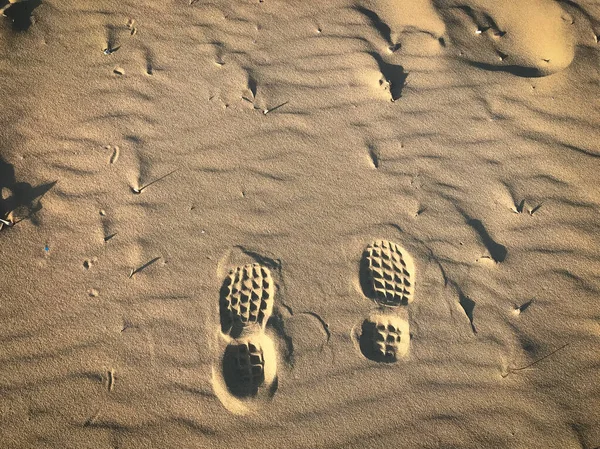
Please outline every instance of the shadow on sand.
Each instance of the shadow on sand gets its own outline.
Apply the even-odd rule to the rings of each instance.
[[[12,27],[14,31],[27,31],[33,23],[32,16],[33,11],[43,2],[40,0],[29,0],[11,4],[5,0],[0,1],[0,6],[3,10],[3,15],[12,22]]]
[[[35,186],[25,182],[17,182],[16,180],[13,166],[0,157],[0,219],[8,221],[14,224],[27,218],[31,219],[34,224],[39,224],[36,218],[36,213],[42,209],[41,199],[56,183],[56,181]],[[19,218],[11,217],[13,213],[17,214]]]

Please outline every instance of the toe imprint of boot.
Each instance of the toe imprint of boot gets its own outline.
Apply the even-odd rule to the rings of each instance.
[[[365,250],[361,264],[361,281],[365,295],[384,305],[395,306],[412,302],[413,284],[413,269],[412,262],[405,250],[395,243],[384,240],[372,242]]]
[[[224,281],[221,291],[221,316],[222,332],[229,333],[236,328],[240,329],[256,323],[263,328],[271,315],[273,304],[274,284],[269,269],[256,263],[237,267],[231,271]]]

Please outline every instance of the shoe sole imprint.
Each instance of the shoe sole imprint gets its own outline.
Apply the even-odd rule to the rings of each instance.
[[[410,304],[413,300],[415,267],[410,254],[398,244],[385,240],[377,240],[368,245],[363,254],[360,267],[360,276],[363,293],[381,305],[388,306],[396,306]]]
[[[410,343],[409,321],[404,317],[387,314],[373,314],[363,322],[359,342],[361,351],[366,358],[379,362],[392,363],[408,354]]]
[[[263,330],[273,310],[274,285],[269,268],[256,263],[236,267],[230,271],[224,281],[221,289],[220,302],[221,329],[224,334],[229,334],[233,337],[239,336],[243,330],[255,326]]]
[[[223,356],[223,370],[225,382],[230,392],[237,397],[247,397],[256,396],[260,387],[262,386],[265,380],[265,359],[262,347],[259,342],[253,342],[250,338],[249,340],[228,345]]]

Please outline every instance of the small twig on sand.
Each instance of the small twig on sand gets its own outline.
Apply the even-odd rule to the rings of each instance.
[[[137,188],[131,187],[132,192],[136,194],[140,194],[143,190],[152,185],[162,180],[171,175],[179,170],[179,168],[176,169],[166,174],[159,178],[154,180],[147,184],[139,188]]]
[[[114,47],[109,46],[104,49],[103,50],[103,54],[106,55],[110,55],[119,50],[120,48],[120,46]]]
[[[507,372],[500,375],[504,378],[506,378],[509,374],[521,371],[527,369],[544,360],[553,355],[559,351],[563,349],[569,345],[569,343],[567,343],[562,346],[558,348],[546,355],[540,358],[525,366],[517,368],[508,368]]]
[[[104,237],[104,242],[107,242],[117,235],[119,233],[114,233],[109,235],[108,235]]]
[[[112,369],[107,372],[108,376],[108,390],[109,392],[113,390],[114,389],[115,381],[115,373],[114,369]]]
[[[543,203],[540,203],[540,204],[536,206],[529,211],[529,214],[532,216],[542,207]]]
[[[274,107],[269,109],[265,109],[263,110],[263,114],[266,115],[271,112],[276,110],[288,104],[290,102],[288,101],[285,102]]]
[[[523,199],[520,203],[515,205],[513,209],[512,209],[514,213],[521,214],[523,211],[525,207],[525,199]]]
[[[129,278],[130,279],[136,274],[140,272],[149,266],[161,259],[161,257],[160,256],[151,260],[140,267],[136,269],[132,269],[130,273]]]

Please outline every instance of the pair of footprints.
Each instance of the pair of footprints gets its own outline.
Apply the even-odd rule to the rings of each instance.
[[[275,287],[268,267],[255,263],[233,268],[225,279],[221,290],[220,301],[221,332],[231,338],[223,357],[222,366],[225,383],[230,393],[238,397],[255,397],[261,388],[273,390],[276,379],[276,361],[274,344],[264,330],[273,310]],[[378,308],[363,323],[356,336],[361,351],[365,357],[380,362],[393,363],[408,353],[410,342],[409,325],[402,307],[412,302],[414,287],[414,264],[410,255],[399,245],[384,239],[370,243],[364,251],[360,266],[360,280],[363,293],[377,304]]]

